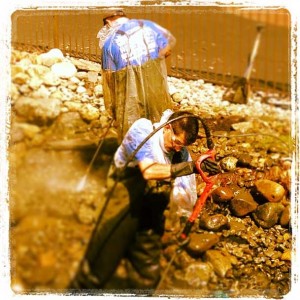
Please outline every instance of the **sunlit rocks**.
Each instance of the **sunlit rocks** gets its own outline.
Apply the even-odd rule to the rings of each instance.
[[[275,203],[269,202],[258,206],[258,208],[252,214],[255,221],[258,225],[264,228],[269,228],[273,226],[278,223],[280,217],[284,209],[284,206],[280,203]]]
[[[281,201],[285,193],[285,190],[282,185],[279,184],[273,181],[266,179],[260,179],[262,180],[258,180],[255,182],[255,186],[258,192],[264,196],[269,202],[277,202]]]
[[[290,205],[286,205],[280,217],[280,221],[279,222],[281,226],[288,226],[291,218],[291,209]]]
[[[220,165],[222,169],[222,170],[227,171],[232,171],[236,169],[236,167],[238,160],[236,157],[230,156],[226,156],[228,157],[223,158],[220,163]]]
[[[234,215],[239,217],[244,216],[252,212],[257,208],[258,204],[253,198],[249,191],[245,189],[239,189],[235,194],[234,198],[230,201],[230,208]]]
[[[224,186],[226,187],[219,187],[213,190],[212,195],[214,201],[217,202],[225,202],[231,200],[234,196],[232,189],[229,189],[231,188]]]
[[[219,237],[217,234],[203,233],[194,233],[190,234],[190,241],[188,245],[187,246],[187,250],[194,255],[199,255],[204,252],[211,248],[219,241]]]
[[[42,76],[43,81],[46,86],[58,86],[61,82],[61,81],[58,75],[51,71],[49,72],[48,72]]]
[[[75,66],[70,62],[66,61],[62,62],[56,63],[51,67],[52,72],[61,78],[70,78],[76,74],[77,70]]]
[[[199,223],[200,228],[207,229],[205,230],[213,231],[215,232],[223,229],[228,227],[228,221],[227,217],[221,214],[215,214],[213,215],[204,215],[203,217],[201,216]]]
[[[37,56],[37,61],[38,63],[49,67],[53,65],[58,62],[61,62],[64,58],[64,56],[61,50],[56,48],[54,48],[45,53],[43,53]]]

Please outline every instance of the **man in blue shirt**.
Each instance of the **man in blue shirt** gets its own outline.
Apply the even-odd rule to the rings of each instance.
[[[138,119],[144,117],[149,119],[154,122],[158,122],[163,111],[172,107],[172,102],[168,91],[165,58],[171,54],[171,48],[175,46],[176,41],[173,35],[167,30],[153,22],[147,20],[129,19],[122,10],[114,10],[107,15],[104,19],[104,27],[99,31],[98,35],[101,52],[102,72],[104,99],[106,108],[111,114],[115,120],[120,142],[131,125]]]

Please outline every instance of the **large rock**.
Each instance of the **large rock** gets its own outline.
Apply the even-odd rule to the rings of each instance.
[[[266,179],[260,179],[262,180],[258,180],[255,182],[255,186],[258,192],[262,195],[270,202],[278,202],[282,200],[284,195],[285,195],[285,189],[279,184],[273,181]]]
[[[51,67],[52,72],[61,78],[67,78],[67,79],[72,77],[75,76],[75,75],[77,71],[76,67],[70,62],[66,61],[62,62],[56,63]]]
[[[210,215],[204,214],[203,217],[200,218],[199,226],[204,229],[215,232],[226,228],[228,227],[228,221],[227,217],[222,214],[218,214]]]
[[[203,253],[213,247],[219,240],[219,236],[216,234],[202,233],[204,234],[192,233],[190,235],[190,241],[188,245],[187,246],[187,251],[195,255],[199,255]]]
[[[258,204],[253,198],[249,191],[245,189],[241,189],[237,190],[233,199],[231,200],[230,205],[231,211],[232,211],[234,215],[239,217],[244,216],[252,212],[257,208]]]
[[[258,206],[257,210],[253,213],[253,217],[256,223],[260,226],[264,228],[270,228],[276,224],[277,224],[282,213],[284,209],[284,206],[280,203],[273,203],[269,202],[262,205]]]
[[[217,202],[226,202],[232,199],[234,196],[232,189],[231,189],[228,187],[223,187],[221,186],[213,190],[212,195],[214,201]]]

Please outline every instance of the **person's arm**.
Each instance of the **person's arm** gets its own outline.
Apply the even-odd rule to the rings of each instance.
[[[145,180],[162,180],[166,179],[179,177],[189,175],[197,172],[195,165],[193,161],[188,162],[184,162],[168,165],[170,164],[163,164],[157,163],[150,161],[145,160],[140,162],[139,163],[139,167],[142,173]]]
[[[162,164],[154,162],[148,161],[142,161],[138,164],[140,169],[145,180],[162,180],[171,178],[171,166],[167,164]]]
[[[166,48],[160,49],[159,53],[159,57],[162,58],[166,58],[171,55],[171,48],[169,44],[165,47]]]
[[[145,180],[161,180],[189,175],[194,173],[198,173],[198,172],[193,161],[183,162],[175,164],[167,165],[169,164],[161,164],[146,160],[139,162],[139,167],[142,173]],[[201,168],[204,172],[208,172],[211,175],[215,175],[221,172],[220,168],[216,162],[210,159],[206,159],[201,163]]]

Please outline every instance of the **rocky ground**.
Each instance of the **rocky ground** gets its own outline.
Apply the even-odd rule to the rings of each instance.
[[[109,127],[110,119],[105,110],[102,91],[100,65],[96,63],[64,56],[59,50],[54,49],[47,53],[30,53],[13,50],[11,60],[11,121],[9,147],[10,239],[11,251],[12,287],[16,293],[46,291],[63,291],[73,277],[83,256],[104,201],[105,177],[115,145],[114,140],[116,133],[114,127],[110,128],[106,137],[107,143],[102,149],[89,173],[87,169],[101,138]],[[205,119],[212,130],[217,160],[225,171],[216,178],[213,190],[199,218],[193,228],[188,245],[174,256],[178,246],[176,236],[183,225],[170,210],[166,211],[167,221],[163,241],[164,247],[161,260],[162,266],[166,268],[173,257],[171,265],[157,293],[190,296],[217,296],[226,297],[255,296],[280,297],[288,293],[291,287],[292,225],[291,221],[292,187],[292,176],[291,165],[293,149],[291,135],[291,123],[292,115],[289,99],[279,94],[252,93],[248,104],[235,104],[221,100],[226,87],[212,85],[201,80],[191,81],[168,77],[170,91],[176,109],[188,109]],[[189,148],[194,159],[207,150],[203,131],[196,143]],[[115,281],[126,278],[126,272],[121,263],[115,275]],[[113,215],[121,203],[115,203],[108,209],[107,218]],[[205,187],[203,181],[199,177],[197,189],[199,196]]]

